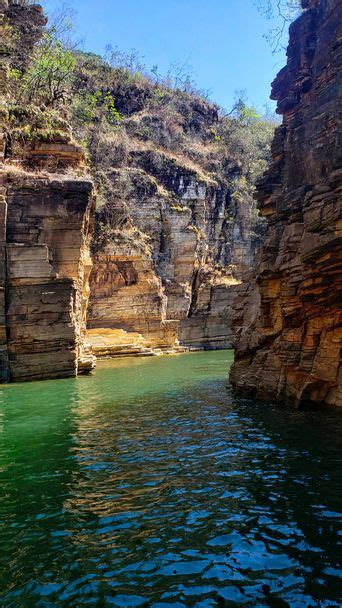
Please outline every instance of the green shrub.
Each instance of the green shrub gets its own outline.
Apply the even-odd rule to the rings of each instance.
[[[19,93],[24,95],[28,102],[34,102],[46,105],[47,107],[56,105],[56,103],[61,101],[65,102],[70,95],[76,64],[76,59],[73,53],[63,47],[62,43],[51,35],[47,33],[39,45],[34,49],[30,64],[23,76]]]

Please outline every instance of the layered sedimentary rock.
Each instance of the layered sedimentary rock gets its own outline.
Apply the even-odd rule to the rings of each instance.
[[[252,261],[250,206],[246,205],[234,206],[231,196],[232,191],[226,184],[220,187],[177,163],[170,164],[169,158],[156,159],[156,155],[147,150],[138,155],[139,168],[114,172],[112,192],[118,191],[118,198],[123,196],[120,187],[123,178],[133,186],[127,189],[135,194],[126,198],[126,212],[132,223],[128,229],[117,231],[95,256],[91,279],[91,306],[88,320],[89,336],[98,355],[99,338],[93,328],[122,329],[144,335],[146,344],[157,349],[178,350],[179,345],[194,349],[205,348],[228,348],[232,342],[230,316],[240,269]],[[136,197],[135,184],[140,181],[139,201]],[[232,215],[228,224],[227,219],[229,211]],[[113,343],[113,355],[117,351]]]
[[[231,321],[232,300],[243,269],[251,264],[255,247],[262,236],[262,225],[256,211],[252,195],[256,177],[269,160],[269,144],[275,125],[256,117],[241,101],[232,112],[223,112],[193,89],[188,80],[184,83],[142,74],[140,67],[114,53],[109,64],[94,55],[78,54],[78,86],[82,97],[74,115],[74,129],[79,138],[86,141],[100,194],[93,241],[94,265],[91,277],[91,312],[89,318],[89,329],[111,330],[122,329],[148,336],[151,332],[144,315],[138,320],[136,312],[140,286],[145,283],[145,268],[149,268],[150,275],[165,301],[163,314],[158,313],[159,341],[165,341],[165,321],[173,321],[178,334],[169,333],[167,348],[177,347],[177,341],[186,348],[222,348],[230,346],[232,338]],[[134,284],[121,285],[115,257],[116,249],[129,262],[132,249],[140,262],[134,262],[139,275]],[[155,288],[144,290],[144,304],[147,311],[154,307]],[[89,118],[89,106],[84,107],[84,100],[97,99],[94,118]],[[105,275],[110,282],[102,292],[97,289],[98,284],[104,286]],[[123,310],[122,301],[129,303],[133,297],[133,305]]]
[[[92,272],[91,287],[91,306],[88,318],[88,336],[92,344],[94,352],[97,356],[143,354],[151,354],[155,352],[166,352],[179,350],[178,333],[178,322],[166,319],[166,299],[160,280],[154,272],[151,259],[132,246],[131,250],[118,244],[109,244],[101,254],[94,255],[94,266],[96,270]]]
[[[89,251],[89,223],[92,206],[92,182],[58,175],[38,175],[17,171],[7,173],[2,218],[2,315],[1,319],[3,330],[1,335],[3,347],[1,371],[2,380],[20,381],[33,379],[71,376],[92,370],[94,361],[85,340],[86,310],[89,295],[88,278],[91,266]]]
[[[8,361],[7,339],[6,316],[6,301],[5,297],[6,277],[6,235],[7,213],[6,190],[4,183],[3,176],[0,176],[0,382],[6,381],[8,377],[9,362]]]
[[[1,49],[2,65],[0,76],[5,82],[8,68],[12,68],[5,97],[4,184],[0,242],[4,261],[0,284],[2,299],[0,303],[0,350],[4,378],[21,379],[75,374],[91,367],[93,358],[84,354],[84,337],[90,263],[88,253],[92,185],[84,175],[83,154],[72,134],[87,147],[92,174],[97,186],[99,204],[92,247],[94,264],[90,279],[91,304],[87,322],[89,339],[98,355],[169,353],[187,348],[223,348],[232,345],[231,314],[233,299],[244,268],[250,266],[254,248],[252,233],[260,237],[252,196],[256,173],[268,157],[269,125],[255,131],[243,105],[233,118],[221,117],[219,108],[189,89],[189,82],[159,83],[159,77],[148,78],[123,64],[117,68],[93,54],[76,53],[68,56],[61,75],[54,65],[46,80],[31,67],[48,52],[42,40],[46,19],[40,6],[25,0],[0,0],[0,15],[8,37]],[[54,49],[53,38],[49,43],[48,53]],[[56,63],[61,60],[59,42]],[[42,70],[51,70],[49,60]]]
[[[89,317],[90,338],[94,335],[93,329],[112,330],[123,329],[150,338],[151,328],[147,318],[150,310],[155,310],[153,338],[172,349],[179,343],[186,348],[222,348],[232,346],[231,318],[232,302],[242,271],[251,264],[255,247],[262,236],[262,225],[256,211],[252,195],[256,177],[269,160],[269,144],[275,125],[256,117],[241,100],[231,112],[223,112],[193,89],[191,82],[160,78],[156,73],[146,77],[132,56],[130,61],[114,51],[109,64],[94,55],[78,54],[77,83],[81,96],[74,115],[74,128],[79,138],[86,141],[100,194],[93,241],[94,265],[91,277],[91,311]],[[121,270],[116,265],[132,262],[138,275],[133,284],[122,284]],[[94,118],[89,117],[89,106],[83,101],[95,98]],[[156,288],[163,303],[163,313],[155,301]],[[165,321],[179,330],[165,334]],[[150,287],[146,286],[147,267]],[[111,333],[109,342],[113,343],[115,334]],[[138,309],[147,311],[139,316]],[[100,336],[95,337],[98,346]]]
[[[258,189],[258,198],[261,212],[268,220],[268,229],[257,272],[257,287],[254,291],[254,303],[246,305],[247,315],[237,337],[235,363],[231,372],[231,382],[239,391],[266,399],[288,400],[302,406],[315,403],[342,405],[342,390],[340,358],[341,338],[341,199],[342,179],[341,156],[341,133],[339,129],[342,45],[342,6],[340,0],[307,0],[303,3],[304,13],[291,25],[287,67],[281,70],[273,84],[272,97],[278,100],[278,112],[283,114],[283,123],[277,130],[272,147],[273,161]],[[240,297],[240,321],[243,317],[242,301]]]
[[[91,267],[91,260],[89,251],[91,216],[93,209],[93,184],[89,178],[78,176],[83,155],[80,148],[71,143],[40,142],[38,133],[35,140],[17,142],[8,122],[5,126],[1,147],[0,226],[0,382],[15,381],[73,376],[90,371],[94,366],[94,358],[86,341],[86,311],[89,294],[88,280]],[[11,1],[0,4],[2,23],[12,35],[12,41],[2,54],[2,80],[4,85],[8,85],[8,68],[18,65],[24,70],[27,54],[41,34],[46,21],[40,6]],[[4,88],[5,114],[8,97]]]

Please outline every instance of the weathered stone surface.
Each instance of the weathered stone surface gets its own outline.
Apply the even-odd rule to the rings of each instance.
[[[88,321],[90,339],[100,356],[124,352],[167,352],[190,348],[223,348],[231,345],[231,309],[241,270],[252,260],[253,205],[251,194],[255,172],[243,145],[231,143],[229,154],[225,145],[228,127],[220,123],[218,107],[196,96],[174,91],[164,107],[171,90],[166,89],[161,96],[158,87],[147,81],[127,86],[113,77],[115,70],[103,85],[124,117],[113,129],[112,121],[99,116],[85,123],[67,109],[67,94],[61,103],[54,99],[53,114],[43,115],[53,107],[39,97],[15,102],[15,111],[6,124],[6,145],[1,160],[13,169],[5,190],[6,200],[0,220],[5,228],[3,264],[3,297],[0,303],[4,362],[10,353],[10,363],[3,363],[4,372],[19,380],[37,376],[39,368],[33,355],[40,352],[49,376],[51,371],[49,358],[56,352],[56,375],[73,374],[91,367],[91,355],[83,356],[86,307],[89,291],[87,282],[91,264],[87,253],[90,195],[85,180],[74,178],[73,174],[82,174],[84,158],[81,148],[72,142],[71,120],[78,138],[87,142],[95,180],[99,186],[99,196],[113,221],[103,227],[110,232],[106,246],[97,247],[91,279],[91,309]],[[33,47],[42,35],[46,20],[41,6],[22,0],[0,0],[0,17],[15,29],[15,38],[4,45],[2,77],[5,83],[9,66],[25,71]],[[100,71],[93,80],[89,66],[83,74],[81,60],[75,76],[83,93],[97,94],[102,88]],[[53,283],[59,286],[55,302],[46,302],[46,284],[53,295]],[[71,349],[75,357],[67,357],[66,367],[60,364],[62,353]],[[267,145],[260,145],[258,161],[265,162]],[[7,77],[8,93],[6,101],[11,101],[12,84]],[[49,323],[54,323],[54,330],[49,333]]]
[[[115,192],[117,174],[126,175],[125,180],[140,180],[143,193],[137,201],[134,197],[124,201],[128,208],[128,213],[137,232],[119,231],[107,246],[95,255],[91,279],[91,305],[88,320],[88,328],[122,329],[142,334],[149,346],[170,350],[181,346],[193,349],[228,348],[232,343],[230,313],[238,281],[236,277],[244,265],[250,264],[252,256],[250,233],[250,207],[242,204],[235,209],[233,223],[227,229],[226,214],[231,204],[229,187],[202,182],[199,176],[174,163],[170,169],[166,161],[161,166],[142,155],[138,158],[144,168],[156,174],[152,178],[140,169],[134,170],[113,171],[113,188]],[[115,351],[114,333],[109,339]],[[164,190],[157,186],[154,177],[163,185]],[[145,239],[139,246],[139,235]]]
[[[240,329],[237,337],[235,363],[231,372],[231,382],[239,391],[266,399],[288,400],[302,406],[314,403],[342,405],[342,391],[340,358],[341,336],[341,192],[342,186],[341,139],[339,128],[341,73],[341,42],[342,6],[339,0],[312,0],[305,3],[306,11],[291,25],[287,66],[281,70],[273,84],[272,97],[278,100],[278,112],[284,115],[283,123],[277,130],[272,149],[274,161],[259,186],[257,195],[262,213],[268,220],[268,230],[257,271],[257,288],[253,288],[254,304],[248,301],[249,319],[240,314]],[[241,314],[243,297],[239,301]]]
[[[39,3],[27,2],[27,0],[0,0],[0,24],[5,15],[7,21],[15,28],[16,36],[15,45],[9,49],[7,45],[9,41],[6,39],[1,41],[0,58],[1,63],[10,53],[11,59],[11,64],[15,67],[23,67],[27,62],[29,54],[35,44],[41,37],[43,33],[43,29],[47,22],[42,6]]]
[[[6,235],[7,213],[7,207],[5,183],[4,177],[0,173],[0,382],[6,382],[9,378],[9,368],[7,342],[6,313],[6,299],[5,295],[6,279]]]
[[[36,143],[26,147],[24,151],[24,158],[30,165],[43,168],[47,166],[50,168],[52,167],[56,169],[67,166],[73,166],[77,167],[80,163],[84,161],[84,154],[80,146],[68,143]]]
[[[166,320],[166,300],[160,280],[154,272],[151,259],[132,247],[130,250],[126,247],[110,244],[105,250],[94,257],[94,268],[90,278],[91,298],[91,304],[88,319],[88,337],[93,346],[94,352],[97,356],[104,356],[122,354],[145,354],[146,349],[151,349],[155,351],[179,352],[178,329],[178,321]]]
[[[48,174],[43,177],[19,172],[7,173],[5,194],[7,213],[0,216],[5,225],[2,230],[3,246],[2,285],[4,300],[0,317],[2,346],[1,367],[1,379],[14,381],[71,376],[91,370],[95,363],[85,340],[86,310],[89,293],[88,280],[91,264],[89,253],[89,225],[92,208],[92,182],[80,179]]]
[[[233,340],[233,333],[231,324],[233,307],[240,281],[231,276],[227,276],[210,268],[200,270],[197,276],[192,307],[186,317],[181,320],[179,333],[181,342],[191,349],[217,349],[230,348]]]

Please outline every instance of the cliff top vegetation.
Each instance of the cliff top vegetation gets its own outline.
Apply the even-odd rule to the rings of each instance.
[[[206,95],[197,90],[186,65],[174,65],[166,75],[159,74],[156,66],[148,71],[136,51],[125,53],[109,46],[104,57],[81,51],[71,42],[70,32],[71,26],[68,13],[60,14],[53,24],[47,25],[41,7],[28,2],[25,25],[13,5],[3,23],[7,40],[3,53],[9,57],[8,89],[2,112],[5,125],[6,148],[5,155],[8,159],[40,142],[65,144],[75,142],[82,145],[97,186],[99,207],[104,206],[102,213],[104,222],[112,224],[119,221],[123,225],[129,219],[125,211],[124,200],[139,196],[139,187],[151,187],[168,196],[175,209],[178,205],[170,179],[175,170],[195,176],[198,181],[216,187],[227,180],[231,182],[233,201],[251,203],[255,182],[267,166],[275,121],[273,117],[261,116],[247,102],[243,93],[238,94],[233,108],[225,111],[209,100]],[[262,224],[254,207],[256,235],[262,232]],[[30,36],[26,35],[30,22]]]

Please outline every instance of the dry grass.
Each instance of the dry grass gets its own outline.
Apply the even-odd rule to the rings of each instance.
[[[0,164],[0,171],[2,174],[10,179],[20,178],[43,179],[50,180],[54,177],[60,180],[64,178],[67,179],[82,179],[92,181],[92,177],[89,173],[87,166],[75,167],[67,167],[67,166],[57,170],[55,165],[50,167],[46,166],[42,167],[36,166],[29,166],[22,161],[12,160]]]
[[[217,182],[212,175],[204,170],[197,164],[180,152],[177,153],[172,151],[167,150],[156,145],[151,142],[142,142],[135,139],[134,142],[134,149],[147,152],[152,151],[176,163],[180,167],[192,173],[196,176],[199,182],[203,182],[204,184],[216,186]]]

